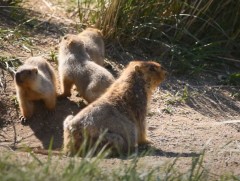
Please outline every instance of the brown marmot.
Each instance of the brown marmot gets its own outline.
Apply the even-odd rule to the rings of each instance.
[[[106,144],[119,152],[127,152],[133,150],[137,145],[149,143],[146,134],[146,121],[145,119],[147,110],[147,106],[154,89],[164,80],[166,72],[159,63],[151,61],[146,62],[140,61],[132,61],[122,73],[120,77],[116,80],[100,98],[83,109],[75,116],[68,116],[64,122],[64,140],[63,151],[67,154],[73,155],[77,153],[82,143],[84,135],[89,136],[92,141],[97,140],[101,134],[105,131],[102,142]]]
[[[84,47],[85,45],[86,50],[90,57],[90,59],[99,65],[103,66],[104,64],[104,57],[105,51],[103,37],[102,33],[99,29],[93,28],[86,28],[86,29],[82,31],[82,32],[78,34],[79,38],[84,42]]]
[[[21,120],[23,121],[32,116],[34,111],[34,101],[39,100],[43,100],[44,103],[49,110],[54,110],[56,103],[56,80],[54,71],[50,64],[42,57],[32,57],[26,60],[24,64],[19,67],[15,75],[15,84],[17,96],[18,101],[22,116]]]
[[[75,84],[79,93],[88,103],[92,102],[105,92],[106,88],[110,86],[114,80],[114,78],[112,74],[104,68],[92,61],[91,62],[88,54],[87,54],[84,46],[84,42],[76,35],[67,34],[69,35],[64,36],[60,43],[59,52],[58,62],[59,66],[59,73],[62,90],[62,94],[58,97],[66,97],[71,95],[71,87]]]

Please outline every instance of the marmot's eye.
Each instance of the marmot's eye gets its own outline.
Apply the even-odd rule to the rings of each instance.
[[[63,39],[66,40],[67,38],[67,36],[64,36]]]

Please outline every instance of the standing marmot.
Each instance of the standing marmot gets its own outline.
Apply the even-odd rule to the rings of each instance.
[[[85,48],[91,59],[93,61],[99,65],[103,66],[104,62],[105,51],[104,48],[104,43],[102,33],[99,29],[93,28],[86,28],[85,30],[78,34],[79,37],[84,43]]]
[[[106,88],[110,86],[114,80],[114,76],[104,68],[100,66],[92,61],[90,61],[89,56],[86,52],[84,46],[84,42],[76,35],[69,35],[64,36],[60,44],[59,53],[59,72],[61,85],[62,89],[62,93],[59,97],[66,97],[71,95],[71,87],[75,84],[79,93],[88,103],[92,102],[105,92]]]
[[[34,105],[33,101],[38,100],[43,100],[46,106],[50,110],[54,110],[56,103],[56,80],[53,68],[51,66],[44,58],[40,57],[32,57],[27,59],[23,65],[19,67],[15,75],[15,82],[17,97],[22,115],[23,116],[22,121],[32,116],[34,111]]]
[[[131,150],[139,144],[149,143],[146,137],[146,120],[145,120],[147,109],[147,105],[154,90],[165,78],[166,71],[158,63],[150,61],[149,62],[133,61],[127,67],[120,76],[100,98],[82,110],[75,116],[68,116],[64,122],[64,144],[63,151],[67,154],[76,154],[83,141],[83,135],[87,135],[92,141],[96,141],[103,132],[107,131],[103,138],[102,142],[119,151],[120,152],[126,152]]]

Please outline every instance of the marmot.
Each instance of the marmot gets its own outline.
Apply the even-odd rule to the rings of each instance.
[[[91,62],[88,54],[87,54],[84,46],[84,42],[76,35],[67,34],[69,35],[64,36],[60,43],[59,54],[58,62],[59,60],[59,73],[62,90],[60,97],[66,97],[71,95],[71,87],[75,84],[79,93],[88,103],[92,102],[105,92],[106,88],[110,86],[114,82],[114,78],[112,74],[104,68],[92,61]]]
[[[146,121],[145,119],[147,111],[147,105],[154,90],[165,78],[166,71],[164,70],[160,64],[152,61],[145,62],[141,61],[132,61],[122,73],[120,77],[116,80],[100,98],[83,109],[75,116],[68,116],[64,122],[64,142],[63,149],[64,153],[72,155],[77,153],[82,143],[84,135],[88,135],[92,141],[97,140],[101,134],[105,131],[102,142],[121,153],[130,151],[140,144],[145,144],[149,143],[146,134]]]
[[[54,71],[50,64],[42,57],[38,57],[32,57],[26,60],[24,64],[19,67],[15,75],[15,84],[17,97],[22,116],[22,121],[23,121],[32,116],[34,111],[34,101],[39,100],[43,100],[48,110],[54,110],[56,103],[56,80]]]
[[[86,50],[90,57],[90,59],[99,65],[103,66],[104,64],[104,57],[105,51],[103,37],[102,33],[99,29],[93,28],[86,28],[86,29],[82,31],[82,32],[78,34],[79,38],[84,42],[84,47],[85,45]]]

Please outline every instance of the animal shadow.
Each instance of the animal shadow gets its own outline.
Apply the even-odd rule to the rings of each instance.
[[[201,153],[197,153],[191,152],[187,153],[183,152],[178,152],[164,151],[151,145],[142,145],[144,146],[140,146],[138,151],[138,155],[141,156],[155,156],[171,158],[176,157],[198,157],[202,154]]]
[[[164,151],[151,145],[140,145],[135,151],[131,151],[130,153],[119,154],[115,153],[109,155],[107,158],[119,158],[125,160],[131,159],[137,157],[153,156],[164,157],[171,158],[188,157],[198,157],[202,155],[201,151],[200,153],[189,152],[191,153],[179,152]]]
[[[44,106],[42,102],[37,102],[36,105],[37,111],[34,117],[27,121],[27,125],[32,129],[36,137],[40,140],[42,144],[44,149],[48,149],[51,145],[51,149],[59,149],[62,147],[63,139],[63,122],[67,116],[71,114],[74,115],[82,109],[82,108],[87,105],[80,105],[80,106],[76,103],[67,99],[63,99],[61,100],[57,100],[55,111],[51,112],[47,110]]]

